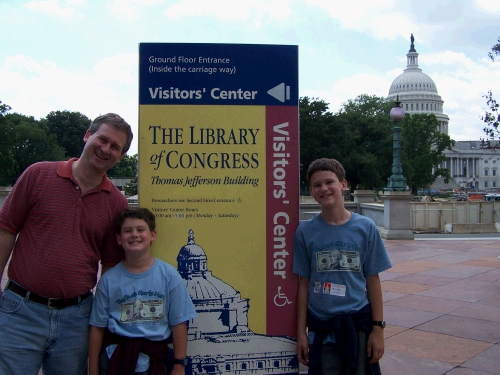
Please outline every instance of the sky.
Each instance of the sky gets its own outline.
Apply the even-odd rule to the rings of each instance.
[[[500,61],[492,63],[487,54],[500,36],[500,0],[374,0],[368,1],[304,0],[5,0],[0,0],[0,101],[12,107],[12,111],[40,119],[53,111],[78,111],[91,119],[108,112],[118,113],[132,125],[136,137],[128,154],[137,154],[138,102],[138,43],[218,43],[299,45],[299,95],[324,100],[332,112],[338,111],[345,102],[362,94],[387,96],[392,82],[406,67],[406,54],[410,47],[410,34],[414,34],[420,69],[433,79],[444,102],[443,112],[449,116],[449,134],[453,140],[477,140],[484,136],[481,116],[487,107],[484,97],[491,89],[500,101]]]

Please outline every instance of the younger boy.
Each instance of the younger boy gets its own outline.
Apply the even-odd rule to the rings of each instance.
[[[90,320],[89,355],[89,375],[138,374],[154,375],[159,374],[166,374],[167,341],[172,334],[174,358],[172,374],[183,375],[186,366],[187,332],[186,322],[196,316],[195,310],[188,292],[182,279],[174,267],[152,256],[149,247],[156,237],[154,214],[144,208],[128,208],[118,216],[115,227],[117,241],[124,249],[125,259],[103,275],[98,284]]]
[[[300,362],[309,367],[309,374],[319,375],[348,374],[376,374],[381,372],[378,363],[384,352],[383,319],[383,310],[381,286],[378,274],[391,266],[385,247],[376,227],[372,220],[347,210],[344,205],[343,194],[347,187],[344,168],[337,160],[324,158],[313,161],[308,169],[307,174],[311,195],[321,205],[321,213],[308,220],[300,222],[295,234],[293,270],[300,277],[297,306],[298,311],[297,334],[297,355]]]

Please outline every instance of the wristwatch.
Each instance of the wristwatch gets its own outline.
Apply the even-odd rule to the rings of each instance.
[[[187,358],[179,359],[174,358],[173,361],[174,364],[179,364],[183,366],[187,366],[188,364],[188,360]]]
[[[386,322],[384,321],[372,321],[372,325],[375,326],[379,326],[383,328],[387,327],[386,326]]]

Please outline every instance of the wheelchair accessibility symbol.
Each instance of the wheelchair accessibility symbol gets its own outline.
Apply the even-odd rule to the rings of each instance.
[[[292,303],[292,302],[288,300],[288,299],[284,293],[281,293],[281,286],[278,286],[278,293],[274,298],[274,302],[276,306],[281,307]]]

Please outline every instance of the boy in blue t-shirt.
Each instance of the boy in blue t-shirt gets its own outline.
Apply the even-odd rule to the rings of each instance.
[[[347,188],[344,168],[337,160],[324,158],[313,161],[308,169],[307,174],[311,195],[321,205],[321,213],[308,220],[300,222],[295,234],[293,272],[300,276],[297,306],[297,355],[300,362],[309,367],[309,374],[319,375],[356,374],[376,374],[381,372],[378,363],[384,352],[384,329],[382,294],[379,273],[390,268],[391,264],[382,240],[374,222],[370,219],[349,211],[344,206],[343,193]]]
[[[184,375],[186,366],[187,334],[186,322],[196,316],[195,310],[184,282],[175,268],[151,255],[150,246],[156,237],[155,216],[146,208],[128,208],[118,216],[115,227],[117,241],[124,249],[125,259],[102,276],[97,286],[95,298],[90,320],[89,353],[89,375],[138,374],[166,374],[168,344],[172,335],[173,349],[173,366],[171,374]]]

